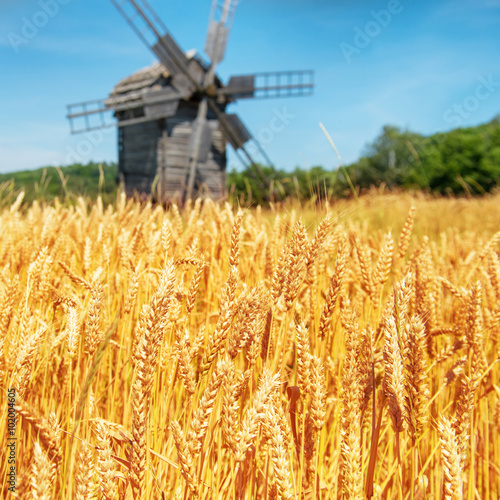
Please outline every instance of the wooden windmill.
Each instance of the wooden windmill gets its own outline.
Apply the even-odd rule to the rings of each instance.
[[[245,166],[253,166],[256,177],[263,190],[268,190],[270,179],[266,179],[250,151],[263,151],[237,115],[226,113],[226,106],[238,99],[280,97],[311,95],[313,88],[313,71],[288,71],[232,76],[225,86],[215,73],[217,65],[223,59],[232,22],[238,0],[213,0],[205,49],[211,63],[206,63],[194,52],[183,52],[148,3],[144,0],[111,0],[136,33],[158,58],[159,62],[120,81],[106,99],[83,102],[67,106],[72,134],[114,125],[118,125],[118,165],[119,177],[127,193],[150,193],[153,186],[163,201],[175,199],[187,200],[204,191],[216,199],[226,195],[226,143],[230,143]],[[252,140],[258,149],[248,147]],[[109,112],[113,112],[114,122]]]

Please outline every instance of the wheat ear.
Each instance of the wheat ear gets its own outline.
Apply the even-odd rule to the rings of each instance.
[[[401,259],[405,256],[408,250],[409,244],[413,229],[414,221],[416,213],[416,206],[411,206],[409,213],[400,235],[397,252],[398,258]]]
[[[308,284],[313,284],[312,276],[313,277],[312,269],[314,264],[330,230],[333,223],[331,218],[328,214],[320,223],[317,228],[313,239],[309,245],[308,244],[305,260],[306,274],[305,279]]]
[[[403,360],[398,336],[398,332],[394,318],[390,317],[387,321],[385,333],[384,356],[384,363],[385,371],[383,385],[392,425],[394,432],[400,432],[404,430],[406,422],[405,389],[405,384]]]
[[[62,453],[58,434],[52,429],[48,422],[34,411],[29,408],[24,400],[20,396],[17,401],[16,410],[33,428],[38,437],[39,441],[46,452],[48,457],[55,465],[54,473],[57,474],[62,460]]]
[[[221,370],[222,386],[221,393],[222,391],[222,429],[224,438],[228,446],[234,454],[236,450],[236,439],[239,421],[237,395],[238,383],[235,379],[235,375],[234,362],[229,358],[223,365]]]
[[[341,239],[338,250],[335,271],[330,281],[325,304],[321,315],[319,328],[318,331],[318,336],[320,339],[324,339],[330,327],[333,314],[337,300],[339,296],[346,267],[347,256],[345,239]]]
[[[192,454],[191,453],[182,429],[177,421],[172,421],[170,426],[179,458],[181,472],[194,498],[198,498],[198,482],[195,471]]]
[[[18,393],[21,398],[25,397],[29,380],[32,373],[32,363],[42,343],[44,334],[46,330],[46,327],[41,327],[25,339],[21,346],[20,351],[17,355],[17,359],[15,377],[15,386],[17,389]]]
[[[193,457],[201,451],[203,442],[209,423],[210,416],[214,406],[218,391],[222,382],[222,377],[223,367],[227,364],[227,359],[221,359],[212,373],[207,387],[203,393],[197,408],[194,413],[191,422],[190,430],[187,437],[189,450]]]
[[[271,392],[277,387],[279,378],[278,374],[273,375],[269,369],[265,368],[261,376],[258,389],[255,394],[252,404],[246,411],[242,421],[240,430],[237,437],[237,447],[234,459],[238,462],[244,462],[247,450],[257,435],[259,427],[263,420]]]
[[[76,486],[76,500],[89,500],[95,496],[94,471],[94,453],[92,448],[87,442],[82,442],[78,455],[75,478]]]
[[[236,290],[238,282],[238,271],[236,267],[230,266],[229,275],[223,291],[222,300],[218,320],[214,331],[209,340],[206,357],[201,368],[201,372],[207,372],[215,358],[219,352],[228,335],[235,312],[235,302]]]
[[[449,420],[442,415],[437,425],[439,437],[441,445],[441,454],[443,462],[444,473],[445,477],[444,482],[445,500],[463,500],[462,465],[455,432]]]
[[[102,315],[102,308],[104,300],[104,294],[102,285],[98,284],[92,287],[89,309],[85,331],[85,337],[86,351],[91,358],[95,353],[100,344],[103,339],[103,332],[101,331]]]
[[[118,493],[116,479],[117,474],[116,465],[112,457],[111,438],[109,434],[107,426],[100,421],[97,421],[95,425],[98,445],[98,472],[100,477],[99,486],[100,494],[107,500],[111,500],[116,498]]]
[[[135,345],[134,365],[136,372],[136,378],[132,386],[132,408],[133,412],[132,431],[134,443],[131,456],[131,467],[129,473],[129,477],[132,487],[134,498],[141,498],[144,482],[147,458],[147,442],[146,437],[150,404],[151,391],[154,380],[154,375],[158,361],[158,354],[163,332],[163,327],[170,303],[171,295],[175,285],[175,268],[170,265],[165,268],[161,276],[158,288],[153,296],[141,313]]]
[[[309,393],[310,375],[310,350],[309,333],[307,327],[302,323],[296,323],[296,337],[297,379],[297,384],[303,394]]]
[[[380,289],[386,282],[388,280],[391,269],[394,245],[391,233],[388,233],[384,238],[382,243],[378,261],[373,274],[373,282],[376,294],[380,294]]]
[[[292,308],[300,287],[303,278],[303,274],[305,257],[304,253],[306,248],[307,240],[306,230],[302,222],[298,221],[295,226],[292,234],[291,249],[287,259],[286,270],[286,278],[284,282],[284,291],[285,303],[288,310]]]
[[[293,491],[290,484],[291,470],[284,438],[279,423],[279,418],[274,410],[273,406],[269,405],[265,413],[265,423],[271,438],[272,457],[273,465],[274,479],[277,486],[277,497],[281,500],[289,500],[293,498]]]
[[[33,500],[49,500],[52,498],[50,493],[52,486],[52,480],[54,476],[54,464],[49,459],[46,453],[42,449],[39,443],[35,441],[34,446],[34,453],[32,469],[31,488],[31,493]]]
[[[406,326],[407,331],[405,340],[407,353],[405,365],[406,379],[406,410],[405,414],[407,419],[409,433],[414,443],[422,434],[425,428],[428,418],[428,404],[430,392],[427,377],[427,358],[425,328],[423,323],[417,316],[413,316]]]

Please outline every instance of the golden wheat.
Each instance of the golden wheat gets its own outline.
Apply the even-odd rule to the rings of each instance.
[[[19,498],[257,499],[495,499],[500,497],[500,305],[500,203],[497,195],[476,200],[431,199],[420,196],[371,194],[356,201],[339,201],[331,205],[242,210],[200,198],[182,208],[140,204],[121,195],[113,206],[78,198],[73,205],[25,203],[21,195],[0,213],[0,380],[9,412],[0,412],[0,430],[6,441],[12,427],[15,435],[15,496]],[[0,462],[2,498],[9,494],[9,463]]]

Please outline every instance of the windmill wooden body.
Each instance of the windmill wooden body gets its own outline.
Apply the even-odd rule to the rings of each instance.
[[[290,71],[233,76],[225,86],[215,73],[216,65],[223,59],[237,0],[213,0],[205,51],[211,61],[207,64],[194,50],[184,54],[146,0],[111,0],[138,35],[158,58],[159,62],[124,79],[115,86],[108,98],[68,105],[68,113],[72,134],[114,125],[118,125],[118,165],[119,177],[128,194],[153,192],[163,201],[188,199],[196,195],[207,194],[215,198],[223,198],[226,190],[226,143],[230,143],[245,166],[252,166],[262,189],[267,190],[271,181],[263,175],[250,150],[263,151],[238,116],[226,112],[226,107],[238,99],[300,96],[311,94],[313,89],[313,71]],[[248,148],[252,140],[257,148]]]

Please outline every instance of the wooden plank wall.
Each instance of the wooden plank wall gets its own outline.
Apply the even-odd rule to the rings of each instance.
[[[158,166],[157,149],[157,145],[161,135],[161,131],[158,120],[122,127],[119,128],[119,167],[120,171],[123,175],[127,194],[133,194],[134,190],[149,194],[151,191],[151,186],[156,175]]]
[[[173,199],[182,197],[187,186],[189,171],[188,146],[192,131],[192,124],[196,117],[197,107],[190,103],[180,105],[176,116],[166,119],[166,126],[167,136],[160,142],[158,155],[160,159],[159,168],[163,170],[162,177],[162,195],[169,199]],[[195,188],[201,190],[200,194],[209,195],[216,199],[224,197],[226,189],[226,179],[225,175],[226,159],[225,150],[226,144],[221,132],[218,127],[218,122],[209,116],[209,123],[213,130],[212,147],[206,162],[198,166],[195,182]]]
[[[151,121],[119,128],[119,169],[124,179],[127,194],[133,194],[134,190],[150,194],[152,185],[157,175],[161,198],[165,200],[182,200],[188,182],[189,170],[188,145],[191,135],[193,122],[196,117],[197,107],[191,103],[182,103],[175,116],[165,119]],[[212,146],[205,163],[198,165],[195,180],[195,187],[201,195],[219,199],[226,195],[226,143],[215,119],[209,115],[209,123],[213,131],[212,138]]]

